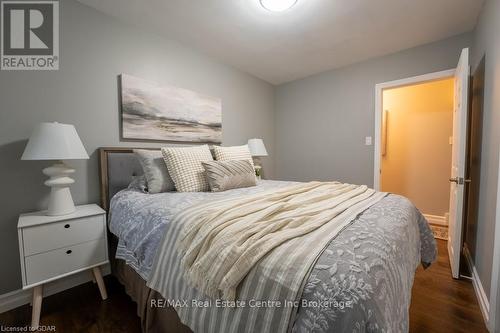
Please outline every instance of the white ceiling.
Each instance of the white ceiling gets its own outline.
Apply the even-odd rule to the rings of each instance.
[[[281,13],[272,13],[261,7],[258,0],[78,0],[83,3],[123,20],[166,36],[205,53],[219,60],[274,84],[287,82],[313,74],[453,36],[473,29],[483,0],[299,0],[293,8]]]

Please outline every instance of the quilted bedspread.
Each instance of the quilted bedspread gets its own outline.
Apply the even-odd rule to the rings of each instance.
[[[330,241],[315,263],[304,281],[304,287],[288,328],[275,321],[258,320],[248,321],[241,314],[245,311],[240,307],[199,306],[207,303],[196,303],[191,300],[207,301],[206,297],[190,286],[182,279],[182,272],[172,272],[176,277],[175,288],[170,295],[163,295],[170,300],[189,295],[189,305],[176,308],[182,320],[196,332],[224,331],[225,332],[290,330],[297,332],[408,332],[411,291],[416,267],[421,262],[430,265],[436,258],[436,245],[428,223],[410,201],[403,197],[395,195],[388,195],[362,213]],[[111,201],[110,230],[120,238],[116,257],[123,259],[144,278],[148,280],[157,250],[164,235],[172,229],[172,217],[182,210],[204,201],[215,200],[262,192],[275,188],[283,188],[295,183],[288,182],[262,181],[255,187],[216,193],[165,193],[150,195],[135,189],[124,190],[117,194]],[[268,295],[262,294],[258,301],[272,301]],[[258,316],[265,316],[265,311],[251,311]]]

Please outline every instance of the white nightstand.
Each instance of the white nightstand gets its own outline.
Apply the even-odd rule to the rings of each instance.
[[[93,275],[97,283],[103,300],[108,297],[99,266],[103,265],[108,263],[106,216],[105,211],[95,204],[87,205],[77,206],[75,212],[67,215],[57,216],[48,216],[45,211],[29,213],[20,215],[18,222],[18,233],[23,289],[33,288],[32,317],[31,326],[37,328],[39,324],[39,320],[42,301],[43,284],[85,270],[92,269]]]

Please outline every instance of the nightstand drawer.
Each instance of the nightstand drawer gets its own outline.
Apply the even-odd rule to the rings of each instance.
[[[100,239],[68,247],[30,256],[25,258],[26,276],[27,285],[43,281],[68,273],[86,268],[106,261],[107,260],[105,238]]]
[[[104,237],[104,215],[97,215],[88,217],[75,219],[23,228],[24,255],[28,256],[76,244],[98,239]]]

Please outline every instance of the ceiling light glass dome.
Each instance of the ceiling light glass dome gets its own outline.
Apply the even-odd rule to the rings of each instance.
[[[297,1],[298,0],[260,0],[261,5],[266,9],[270,11],[277,12],[285,11],[285,10],[289,9],[295,5]]]

